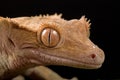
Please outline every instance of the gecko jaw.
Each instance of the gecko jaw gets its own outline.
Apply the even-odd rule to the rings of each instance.
[[[39,61],[44,65],[58,65],[65,66],[69,66],[77,68],[91,69],[96,69],[101,67],[102,65],[102,63],[94,63],[88,62],[90,63],[83,61],[77,60],[65,58],[63,57],[51,55],[42,53],[38,53],[41,54],[37,57],[41,58],[37,61]]]

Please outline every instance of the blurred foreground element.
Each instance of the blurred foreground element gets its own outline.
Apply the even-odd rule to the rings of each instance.
[[[24,75],[24,76],[29,77],[30,80],[79,80],[75,77],[74,77],[71,79],[62,78],[62,77],[55,72],[48,68],[43,66],[39,66],[39,67],[32,68],[27,70]],[[12,79],[13,80],[27,80],[21,75],[18,76]],[[47,74],[46,75],[46,73],[47,73]]]

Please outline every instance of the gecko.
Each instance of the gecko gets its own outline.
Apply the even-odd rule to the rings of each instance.
[[[79,19],[75,19],[67,20],[61,17],[63,15],[59,14],[54,14],[52,15],[47,15],[31,16],[27,16],[11,18],[0,17],[0,80],[9,80],[14,77],[24,72],[28,69],[33,67],[40,66],[56,65],[61,66],[65,66],[77,68],[86,69],[97,69],[101,67],[103,63],[105,58],[104,51],[90,40],[90,28],[91,24],[89,20],[84,16],[83,16]]]

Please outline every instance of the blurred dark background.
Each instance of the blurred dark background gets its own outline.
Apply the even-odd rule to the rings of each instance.
[[[10,17],[29,16],[33,16],[41,14],[47,14],[62,13],[63,15],[62,17],[68,20],[71,19],[75,18],[79,19],[82,15],[84,15],[89,19],[90,19],[92,24],[91,27],[91,37],[90,35],[91,40],[101,48],[104,50],[106,56],[105,57],[105,61],[103,65],[100,69],[94,70],[88,70],[72,68],[68,67],[54,66],[48,66],[62,76],[66,78],[70,78],[74,76],[76,76],[81,80],[120,80],[120,59],[119,52],[117,48],[117,44],[119,48],[119,46],[117,40],[118,37],[116,32],[117,32],[117,27],[113,22],[117,20],[113,19],[113,18],[116,14],[113,17],[113,9],[114,11],[113,5],[113,1],[107,0],[22,0],[7,0],[9,1],[3,0],[5,1],[0,2],[0,16],[6,17]],[[116,35],[117,37],[115,37]]]

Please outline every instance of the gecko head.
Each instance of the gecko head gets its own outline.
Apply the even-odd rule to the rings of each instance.
[[[102,65],[104,61],[104,55],[105,57],[103,50],[101,49],[91,41],[89,37],[90,35],[90,31],[89,31],[91,23],[90,25],[89,20],[87,22],[87,18],[84,17],[86,16],[82,16],[80,20],[74,19],[69,21],[63,20],[56,20],[52,22],[50,21],[47,22],[47,24],[43,24],[40,28],[37,34],[38,34],[38,40],[42,46],[42,50],[40,47],[41,55],[44,56],[43,60],[44,61],[45,61],[44,59],[49,59],[44,63],[48,64],[53,65],[61,65],[74,67],[88,69],[93,69],[100,68]]]
[[[102,65],[104,61],[104,53],[102,49],[101,49],[96,45],[89,39],[90,31],[89,32],[90,23],[86,19],[84,16],[80,19],[79,20],[75,19],[71,20],[68,21],[61,18],[60,16],[54,15],[55,16],[45,17],[40,19],[39,22],[38,27],[34,29],[34,26],[33,28],[25,27],[24,28],[16,27],[16,26],[12,29],[11,30],[10,37],[10,41],[15,48],[15,50],[14,52],[19,59],[20,57],[20,63],[29,63],[35,65],[58,65],[74,67],[79,68],[89,69],[93,69],[100,68]]]

